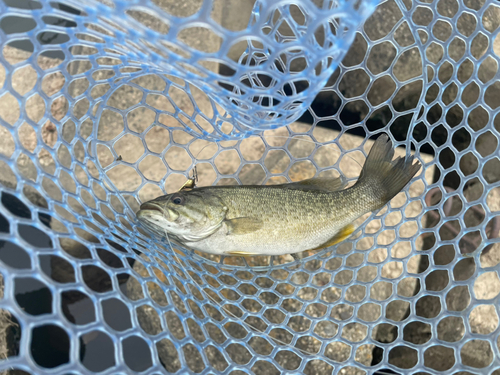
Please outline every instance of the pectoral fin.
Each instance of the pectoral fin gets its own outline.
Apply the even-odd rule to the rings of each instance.
[[[325,243],[314,249],[312,250],[320,250],[339,243],[346,239],[353,233],[356,228],[353,224],[348,224],[348,225],[344,227],[333,237]]]
[[[312,190],[319,190],[323,191],[332,192],[337,191],[342,189],[346,186],[347,182],[346,178],[343,176],[338,177],[318,177],[310,179],[302,180],[302,181],[285,184],[281,186],[291,189]]]
[[[262,227],[263,223],[261,220],[244,217],[239,218],[224,220],[225,224],[226,223],[228,230],[227,234],[241,235],[251,233],[258,230]]]

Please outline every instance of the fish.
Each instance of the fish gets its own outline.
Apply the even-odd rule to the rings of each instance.
[[[345,177],[318,177],[301,181],[277,185],[251,185],[195,187],[162,196],[142,204],[136,215],[139,222],[152,233],[162,238],[166,237],[187,248],[205,253],[231,256],[284,255],[289,254],[295,257],[298,252],[322,249],[336,244],[348,238],[355,230],[354,222],[365,214],[382,208],[407,185],[421,168],[421,163],[412,156],[393,158],[394,150],[392,142],[386,134],[381,134],[374,143],[366,159],[359,177],[355,184],[346,189],[347,181]]]

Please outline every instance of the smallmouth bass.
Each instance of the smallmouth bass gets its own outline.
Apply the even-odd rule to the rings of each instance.
[[[376,140],[369,153],[357,183],[345,190],[346,181],[343,177],[335,178],[314,178],[292,183],[277,185],[215,186],[190,189],[163,196],[142,204],[137,214],[138,219],[148,230],[161,237],[167,236],[185,247],[208,253],[222,255],[274,255],[295,254],[302,251],[325,248],[342,241],[354,232],[353,222],[366,213],[380,209],[405,187],[422,166],[418,160],[414,163],[413,156],[392,160],[394,153],[393,144],[385,133]]]

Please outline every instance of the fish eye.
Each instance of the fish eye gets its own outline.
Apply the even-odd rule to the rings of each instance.
[[[180,205],[184,203],[184,198],[181,196],[177,196],[172,199],[173,204]]]

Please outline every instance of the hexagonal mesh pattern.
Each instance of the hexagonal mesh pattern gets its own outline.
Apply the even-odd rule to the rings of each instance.
[[[0,0],[0,258],[4,292],[0,304],[2,369],[30,373],[167,373],[277,374],[286,371],[308,374],[425,373],[496,373],[500,367],[499,311],[500,211],[499,107],[500,8],[494,0],[385,1],[378,5],[373,1],[171,1],[167,0],[97,1]],[[181,187],[196,164],[201,184],[270,184],[341,173],[353,184],[372,142],[381,133],[388,133],[397,146],[396,155],[414,152],[425,168],[381,211],[364,217],[352,238],[325,250],[304,252],[298,262],[289,256],[241,258],[212,256],[170,246],[139,228],[134,215],[141,203]]]

